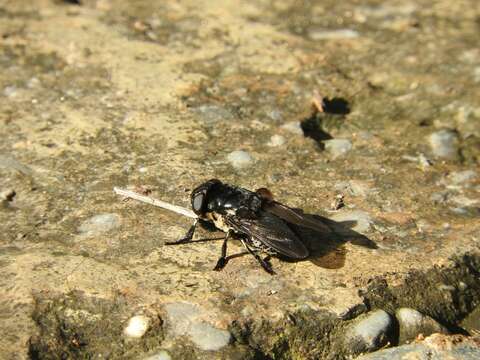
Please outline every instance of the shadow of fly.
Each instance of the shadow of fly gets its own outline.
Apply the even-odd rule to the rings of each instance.
[[[165,243],[168,245],[178,245],[193,242],[224,239],[221,254],[214,269],[218,271],[224,268],[229,259],[246,254],[251,254],[267,273],[275,274],[268,260],[270,256],[283,257],[294,260],[304,260],[311,254],[295,230],[296,225],[321,232],[331,232],[330,228],[323,221],[306,216],[301,210],[293,209],[274,200],[270,190],[263,188],[259,189],[254,192],[243,188],[226,184],[214,178],[202,184],[193,190],[191,194],[191,207],[197,217],[185,236],[177,241]],[[212,224],[219,230],[225,232],[225,237],[218,239],[206,239],[192,240],[198,224],[208,225],[208,223]],[[238,238],[246,249],[243,253],[227,256],[227,243],[230,238]]]

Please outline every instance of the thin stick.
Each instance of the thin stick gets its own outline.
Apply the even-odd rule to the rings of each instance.
[[[186,208],[167,203],[163,201],[139,194],[132,191],[127,190],[114,187],[114,192],[119,195],[126,196],[124,197],[130,198],[146,203],[162,208],[166,209],[171,211],[195,219],[199,217],[192,211]]]

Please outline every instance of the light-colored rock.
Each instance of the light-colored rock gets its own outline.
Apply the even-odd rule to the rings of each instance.
[[[428,139],[430,146],[433,155],[439,158],[452,159],[457,159],[458,157],[459,146],[458,143],[458,135],[454,131],[448,130],[440,130],[431,134]]]
[[[448,334],[448,330],[430,317],[410,308],[401,308],[396,311],[396,317],[399,323],[399,343],[402,344],[413,340],[420,334],[427,336],[437,332],[440,333]]]
[[[349,152],[352,148],[352,144],[349,140],[345,139],[330,139],[332,140],[328,140],[324,141],[325,150],[326,150],[334,157],[332,158],[337,158],[342,156]]]
[[[283,136],[279,135],[273,135],[267,144],[268,146],[275,147],[281,146],[285,144],[285,139]]]
[[[150,322],[150,318],[146,316],[142,315],[136,315],[129,319],[128,323],[123,332],[125,336],[132,338],[141,338],[145,334],[149,327]]]
[[[121,218],[118,214],[110,213],[106,213],[102,214],[96,215],[82,222],[78,229],[79,233],[84,236],[92,236],[104,233],[112,230],[120,226],[121,222]]]
[[[218,329],[207,323],[202,319],[202,309],[193,304],[184,302],[177,302],[164,305],[167,313],[168,323],[173,336],[179,336],[186,335],[196,346],[202,350],[218,350],[227,345],[231,339],[230,333],[226,330]]]
[[[227,159],[234,168],[238,169],[242,169],[248,167],[252,165],[254,161],[252,157],[248,152],[241,150],[237,150],[228,154]]]
[[[352,229],[360,233],[368,232],[370,228],[373,221],[370,215],[364,211],[358,210],[352,210],[354,211],[347,210],[343,210],[345,211],[340,211],[332,215],[330,219],[337,221],[337,222],[352,221],[356,222],[356,225]]]
[[[218,329],[214,327],[209,324],[200,322],[201,323],[194,323],[188,332],[190,338],[194,344],[198,346],[201,350],[216,351],[229,344],[231,338],[231,334],[227,331]]]
[[[389,314],[382,310],[376,310],[358,318],[354,322],[349,328],[346,333],[346,341],[347,347],[350,347],[350,351],[354,354],[375,350],[385,345],[388,341],[388,335],[393,324],[392,320]]]

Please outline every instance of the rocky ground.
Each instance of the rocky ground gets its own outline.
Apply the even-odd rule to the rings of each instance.
[[[478,354],[478,342],[468,336],[479,330],[480,214],[480,50],[478,46],[480,7],[477,0],[397,1],[192,1],[168,2],[95,0],[69,1],[39,0],[0,0],[0,230],[0,352],[5,359],[109,358],[142,359],[341,359],[412,341],[435,332],[463,334],[449,341],[469,348],[454,355]],[[268,187],[279,201],[329,219],[331,233],[304,234],[312,255],[307,261],[289,262],[272,258],[276,276],[266,274],[250,256],[232,259],[221,273],[212,271],[221,250],[218,241],[173,247],[163,245],[182,236],[191,223],[188,218],[114,195],[113,186],[132,189],[186,207],[191,189],[212,176],[250,189]],[[382,351],[427,351],[432,343],[402,347]],[[323,95],[323,114],[311,105]],[[240,244],[230,244],[230,254],[241,250]]]

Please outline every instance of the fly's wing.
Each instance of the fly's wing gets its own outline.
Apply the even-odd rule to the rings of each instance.
[[[299,238],[288,226],[282,219],[271,213],[260,210],[255,218],[243,218],[236,215],[226,215],[226,221],[236,232],[244,234],[254,239],[259,241],[280,254],[293,259],[304,259],[309,256],[309,252]]]
[[[327,225],[321,221],[311,217],[306,216],[303,212],[294,210],[287,206],[275,201],[265,201],[263,204],[263,209],[268,212],[279,217],[284,220],[292,224],[305,227],[321,232],[331,232],[331,230],[328,225]]]

